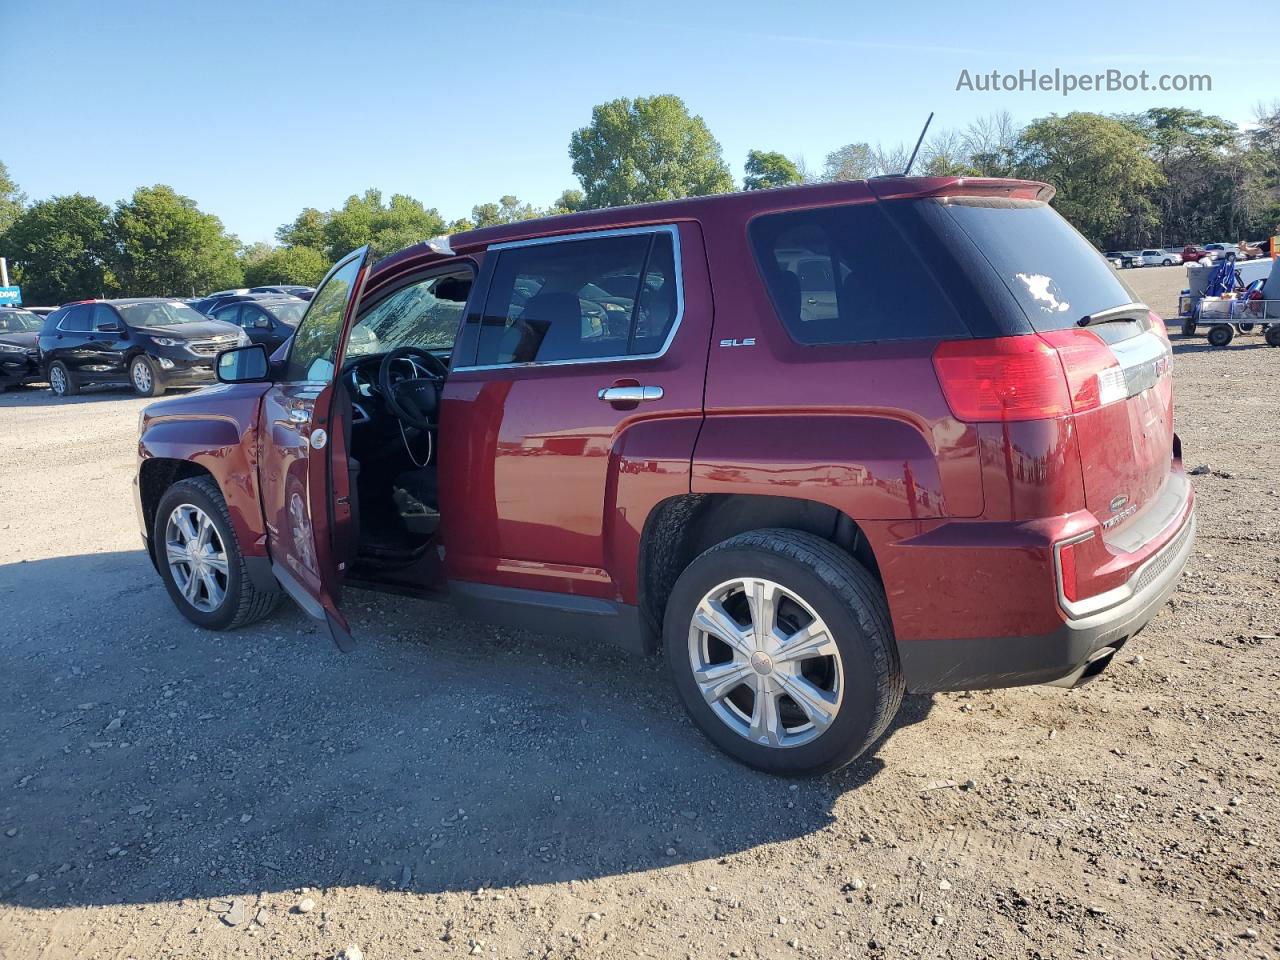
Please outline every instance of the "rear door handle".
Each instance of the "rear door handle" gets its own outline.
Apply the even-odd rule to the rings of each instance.
[[[635,403],[655,401],[663,398],[664,394],[663,388],[658,386],[616,386],[600,389],[597,395],[599,400],[610,403]]]

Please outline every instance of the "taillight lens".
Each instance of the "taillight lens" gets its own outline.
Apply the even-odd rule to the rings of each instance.
[[[1079,601],[1079,595],[1076,558],[1075,554],[1076,544],[1072,543],[1064,545],[1059,548],[1058,563],[1059,573],[1063,595],[1067,600],[1073,603]]]
[[[1060,361],[1052,346],[1036,335],[947,342],[939,344],[933,355],[933,363],[949,407],[956,418],[965,421],[1015,421],[1054,418],[1071,413],[1070,400]]]
[[[1079,327],[1042,334],[1042,338],[1056,348],[1068,385],[1074,412],[1081,413],[1127,397],[1127,387],[1123,371],[1109,347],[1091,331]]]
[[[932,360],[951,412],[958,420],[973,422],[1048,419],[1091,410],[1128,396],[1123,371],[1109,347],[1093,333],[1085,329],[1075,328],[1036,335],[944,342],[937,347]]]

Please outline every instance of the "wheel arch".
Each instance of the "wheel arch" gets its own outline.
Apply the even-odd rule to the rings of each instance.
[[[877,580],[881,580],[879,566],[870,543],[858,523],[841,510],[820,501],[774,495],[694,493],[670,497],[656,504],[645,520],[638,561],[638,600],[642,619],[655,644],[661,632],[666,605],[677,579],[693,560],[709,548],[739,534],[762,528],[785,528],[812,534],[841,548],[868,569]]]

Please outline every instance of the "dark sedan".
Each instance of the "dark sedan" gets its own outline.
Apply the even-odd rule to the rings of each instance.
[[[39,316],[21,308],[0,307],[0,392],[9,386],[31,383],[41,380],[38,359],[38,335],[43,322]]]
[[[307,306],[307,302],[298,298],[281,296],[267,299],[238,299],[215,308],[210,315],[214,319],[235,324],[243,329],[252,342],[264,345],[269,353],[273,352],[293,334]]]

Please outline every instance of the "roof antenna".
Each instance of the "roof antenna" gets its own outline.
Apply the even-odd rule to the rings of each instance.
[[[905,177],[909,175],[928,129],[935,113],[931,112],[927,119],[904,171],[901,176]]]

